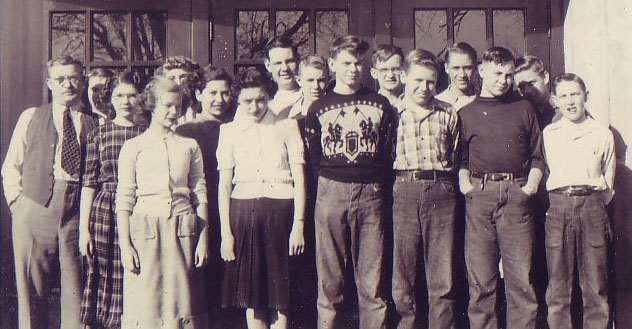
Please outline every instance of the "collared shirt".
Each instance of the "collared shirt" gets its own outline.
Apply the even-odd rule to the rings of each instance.
[[[218,170],[234,169],[232,198],[241,199],[249,199],[263,197],[279,199],[290,199],[294,197],[293,180],[290,169],[290,164],[304,164],[304,148],[296,120],[286,119],[276,116],[269,110],[257,124],[246,117],[238,117],[233,122],[225,124],[220,127],[219,145],[217,150]]]
[[[289,112],[288,118],[298,120],[306,117],[309,107],[311,104],[311,102],[308,102],[304,96],[301,96],[298,100],[298,101],[293,104]]]
[[[301,89],[293,90],[283,90],[279,89],[272,100],[270,100],[269,104],[269,108],[272,112],[274,114],[284,119],[288,118],[291,109],[293,105],[299,101],[303,97]]]
[[[452,105],[454,109],[458,112],[466,105],[473,101],[476,97],[476,95],[463,95],[457,94],[455,90],[454,91],[451,85],[441,93],[435,96],[436,99],[446,102]]]
[[[8,203],[15,201],[22,191],[21,183],[22,181],[22,169],[26,148],[27,131],[32,118],[37,108],[33,107],[22,112],[15,127],[1,172],[5,196]],[[57,143],[50,141],[55,144],[53,175],[56,180],[78,181],[79,175],[72,176],[61,168],[61,142],[63,139],[63,117],[66,107],[54,103],[52,107],[53,115],[53,121],[58,137]],[[81,132],[82,128],[81,119],[84,114],[77,108],[72,108],[70,114],[76,131],[77,139],[80,143]]]
[[[160,135],[148,130],[142,134],[125,142],[120,153],[118,163],[118,181],[116,203],[116,211],[127,211],[163,217],[168,217],[192,211],[192,207],[207,202],[207,195],[203,169],[203,163],[202,154],[196,140],[171,133]]]
[[[545,128],[543,133],[545,157],[550,173],[546,184],[547,190],[574,185],[586,185],[607,192],[609,202],[614,192],[613,187],[616,162],[613,136],[610,130],[601,126],[590,117],[580,124],[574,124],[563,117]]]
[[[433,98],[428,105],[428,110],[421,108],[417,105],[411,103],[404,97],[398,110],[399,116],[395,149],[394,170],[427,170],[450,171],[455,168],[459,133],[458,120],[458,115],[451,105]]]

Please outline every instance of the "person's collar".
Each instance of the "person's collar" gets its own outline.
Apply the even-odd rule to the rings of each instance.
[[[437,101],[435,97],[431,98],[425,106],[421,106],[415,103],[406,97],[404,93],[400,97],[400,102],[401,106],[400,113],[401,113],[407,110],[417,113],[423,114],[424,113],[431,113],[437,111],[445,111],[446,109]]]
[[[311,103],[308,102],[306,98],[305,98],[303,94],[300,99],[293,105],[289,113],[288,118],[295,118],[299,116],[300,115],[304,116],[303,117],[307,115],[307,111]]]
[[[288,107],[292,105],[301,99],[302,93],[300,89],[294,90],[283,90],[279,89],[272,100],[269,103],[269,109],[273,111],[277,115]]]
[[[243,114],[236,117],[233,122],[238,129],[244,131],[249,129],[257,125],[270,125],[275,123],[276,115],[268,108],[262,119],[258,122],[254,122],[249,116]]]
[[[447,91],[450,95],[456,99],[461,98],[471,98],[476,96],[476,94],[473,89],[472,91],[471,89],[471,94],[464,94],[458,91],[458,90],[459,89],[452,86],[454,85],[450,84],[447,89]]]
[[[66,108],[70,108],[72,110],[70,111],[75,111],[79,112],[81,109],[80,105],[78,104],[74,104],[70,106],[59,104],[53,102],[52,105],[53,112],[54,111],[58,111],[63,113],[63,112]]]

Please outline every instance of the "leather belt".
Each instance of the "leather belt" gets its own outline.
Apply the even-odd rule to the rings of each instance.
[[[567,186],[559,188],[549,191],[551,193],[563,195],[568,196],[587,196],[599,192],[592,187],[584,185],[570,185],[572,186]]]
[[[522,174],[506,173],[490,173],[472,172],[471,177],[475,178],[482,179],[485,181],[500,181],[513,180],[519,178],[523,178],[526,176]]]
[[[433,180],[452,179],[454,176],[453,172],[444,171],[428,170],[395,170],[395,177],[402,178],[408,181],[429,180]]]

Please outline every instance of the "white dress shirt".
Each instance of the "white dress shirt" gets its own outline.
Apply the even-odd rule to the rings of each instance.
[[[453,89],[451,85],[441,93],[435,96],[436,99],[446,102],[452,105],[457,112],[465,106],[472,102],[476,97],[476,95],[461,95],[456,93]]]
[[[565,118],[561,119],[547,126],[543,132],[545,158],[550,172],[546,185],[547,191],[574,185],[583,185],[590,186],[607,194],[607,201],[610,201],[614,193],[613,187],[616,162],[615,156],[613,135],[609,129],[601,126],[591,118],[587,118],[584,122],[577,124],[571,122]]]
[[[1,172],[5,196],[8,204],[12,204],[18,197],[22,191],[21,183],[22,179],[22,169],[26,148],[27,131],[36,109],[35,106],[24,111],[20,116],[15,127]],[[61,142],[63,139],[63,117],[66,107],[58,104],[53,104],[52,108],[54,125],[57,133],[57,141],[51,141],[51,146],[55,145],[53,173],[55,180],[78,181],[79,175],[72,176],[61,168]],[[79,111],[78,108],[73,108],[70,112],[72,120],[76,131],[77,139],[79,142],[82,128],[81,119],[84,114]]]
[[[285,119],[289,118],[289,113],[294,104],[300,101],[303,96],[300,88],[296,90],[278,90],[273,99],[269,103],[269,108],[275,115]]]

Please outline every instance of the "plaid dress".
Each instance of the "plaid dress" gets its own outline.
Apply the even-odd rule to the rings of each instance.
[[[89,228],[94,242],[94,256],[88,261],[86,283],[83,294],[81,313],[82,322],[100,328],[121,328],[123,274],[116,222],[115,207],[118,156],[124,142],[142,133],[147,128],[143,126],[123,127],[108,121],[91,132],[88,137],[85,172],[83,173],[82,186],[94,188],[97,192],[91,208]]]

